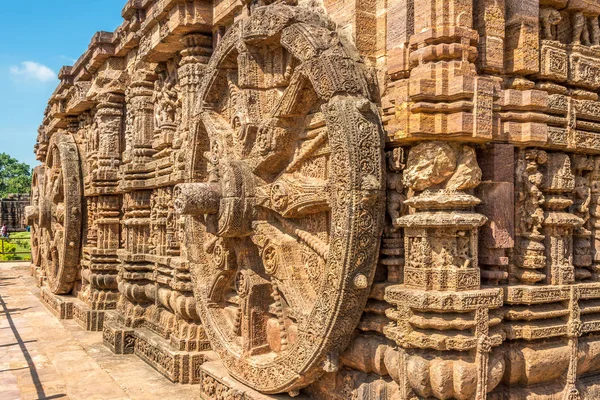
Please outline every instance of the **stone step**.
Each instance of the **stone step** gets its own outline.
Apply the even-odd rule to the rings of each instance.
[[[197,351],[191,352],[174,350],[170,345],[169,341],[144,327],[134,329],[125,327],[108,313],[108,317],[105,321],[103,331],[103,343],[116,354],[134,354],[151,366],[172,382],[186,384],[195,384],[200,383],[200,367],[204,362],[213,360],[217,358],[216,354],[211,351]]]
[[[42,286],[40,293],[40,300],[53,315],[60,319],[74,319],[81,327],[87,331],[102,331],[105,311],[103,310],[93,310],[84,302],[76,297],[71,295],[57,295],[51,292],[47,286]]]
[[[87,331],[103,331],[103,326],[104,318],[106,311],[102,310],[93,310],[84,302],[78,299],[74,299],[73,304],[73,318],[81,327]]]
[[[66,295],[57,295],[51,292],[47,286],[43,286],[40,290],[40,299],[43,305],[55,316],[60,319],[73,319],[73,303],[76,298],[74,296]]]
[[[103,344],[116,354],[131,354],[134,352],[135,336],[133,329],[127,328],[117,322],[115,312],[106,312],[105,315],[102,333],[103,333]]]

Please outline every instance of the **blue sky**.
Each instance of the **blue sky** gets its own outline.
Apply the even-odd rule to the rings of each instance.
[[[71,65],[86,49],[94,33],[99,30],[112,31],[122,23],[121,11],[127,0],[30,0],[25,2],[3,1],[0,28],[0,101],[0,152],[4,152],[32,166],[38,165],[33,152],[38,127],[42,120],[47,101],[59,82],[55,75],[63,65]]]

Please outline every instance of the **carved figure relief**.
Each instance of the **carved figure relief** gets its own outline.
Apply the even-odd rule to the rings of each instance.
[[[170,126],[176,123],[176,115],[178,108],[178,97],[176,85],[176,76],[174,73],[167,70],[163,70],[158,73],[158,79],[155,84],[154,97],[153,101],[155,105],[155,109],[154,113],[155,117],[155,127],[158,129],[162,128],[166,125]]]
[[[516,207],[518,213],[517,218],[517,232],[521,238],[516,249],[521,258],[514,275],[518,279],[524,282],[533,283],[543,280],[546,276],[543,271],[546,259],[544,254],[543,235],[541,234],[544,217],[544,212],[541,206],[545,203],[545,198],[540,188],[542,183],[543,176],[539,167],[547,163],[547,152],[534,150],[527,150],[520,154],[517,164],[516,176],[519,187],[517,192]]]

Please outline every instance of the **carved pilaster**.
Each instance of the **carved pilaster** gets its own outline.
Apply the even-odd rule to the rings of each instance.
[[[124,97],[121,93],[103,92],[96,97],[97,104],[94,112],[89,144],[87,154],[89,175],[88,198],[88,232],[88,242],[84,252],[87,266],[82,275],[82,281],[90,287],[81,297],[92,310],[108,310],[116,308],[118,296],[117,279],[119,264],[117,253],[120,243],[121,196],[115,193],[118,185],[118,173],[121,160],[124,108]]]
[[[155,289],[154,266],[146,255],[150,253],[150,204],[151,190],[139,190],[123,194],[123,231],[122,248],[117,252],[122,266],[119,273],[119,291],[121,295],[118,308],[122,316],[122,323],[129,327],[135,327],[141,323],[145,307],[155,301]]]
[[[544,178],[542,182],[542,188],[545,197],[544,204],[545,209],[543,227],[543,233],[545,237],[546,259],[548,266],[548,273],[547,282],[556,285],[571,283],[575,280],[573,261],[573,230],[583,225],[583,220],[566,209],[573,204],[571,193],[575,187],[575,177],[571,170],[571,160],[568,155],[559,153],[548,153],[548,158],[544,170]]]
[[[400,388],[408,386],[417,396],[443,398],[482,398],[499,383],[503,371],[502,354],[491,354],[492,349],[502,343],[503,335],[497,326],[500,321],[489,311],[502,306],[502,292],[498,289],[480,289],[480,272],[478,266],[478,230],[486,221],[486,217],[471,210],[481,201],[470,193],[481,181],[481,171],[477,163],[475,152],[471,146],[441,142],[425,142],[410,149],[404,172],[404,182],[415,194],[404,203],[414,209],[414,213],[402,216],[394,221],[395,226],[404,228],[406,260],[403,284],[387,287],[385,299],[397,308],[386,313],[396,324],[383,330],[387,337],[395,341],[406,358],[406,374],[398,374]],[[460,313],[460,318],[452,320],[444,317],[445,313]],[[452,371],[460,371],[477,378],[471,379]],[[453,379],[455,383],[442,385],[440,380]],[[407,393],[403,399],[411,397]]]
[[[527,150],[519,150],[517,154],[517,163],[515,175],[516,185],[515,191],[516,195],[516,233],[517,237],[516,244],[516,259],[511,268],[510,281],[531,284],[543,281],[546,277],[545,269],[546,263],[544,240],[542,232],[542,225],[544,218],[544,212],[542,208],[545,198],[541,190],[543,175],[540,167],[547,162],[547,153],[541,150],[529,149]]]
[[[575,188],[573,194],[574,203],[571,208],[574,214],[583,220],[583,224],[574,229],[573,240],[573,262],[575,269],[575,281],[581,281],[586,280],[592,277],[593,270],[592,265],[592,245],[591,241],[592,231],[592,224],[590,210],[592,203],[592,184],[591,177],[594,166],[594,159],[585,155],[573,155],[573,169],[575,176]]]
[[[121,161],[121,143],[124,112],[124,96],[120,94],[110,93],[102,95],[95,112],[94,117],[94,139],[96,143],[92,146],[92,151],[96,153],[97,164],[90,170],[91,174],[91,186],[96,188],[97,193],[109,190],[114,191],[114,189],[107,189],[117,187],[118,179],[118,172]]]
[[[402,229],[393,225],[393,221],[396,221],[403,213],[407,207],[404,203],[406,199],[405,189],[402,172],[404,168],[404,150],[400,147],[387,152],[387,172],[386,181],[387,191],[386,212],[387,210],[386,228],[384,229],[380,253],[380,263],[385,269],[385,277],[388,282],[400,283],[404,280],[403,271],[405,261],[404,242]]]
[[[593,261],[592,268],[596,282],[600,276],[600,199],[600,157],[592,157],[593,169],[590,174],[591,183],[590,185],[591,193],[590,216],[590,228],[592,232],[591,242],[592,240],[592,249]]]
[[[143,191],[136,191],[124,194],[123,215],[123,248],[130,254],[147,254],[149,250],[150,230],[150,195],[151,191],[145,190]]]
[[[576,286],[571,286],[569,296],[569,309],[567,327],[567,332],[569,355],[569,365],[567,371],[565,390],[563,398],[566,400],[575,400],[580,399],[579,392],[576,386],[577,380],[577,372],[579,360],[579,338],[583,332],[581,318],[581,311],[579,303],[580,297],[580,289]]]
[[[81,165],[84,182],[89,182],[88,178],[90,169],[90,144],[93,132],[93,120],[91,110],[88,110],[78,115],[78,121],[79,125],[78,130],[78,140],[77,144],[81,154],[83,154]]]
[[[150,66],[141,63],[132,75],[132,81],[126,91],[125,151],[123,156],[126,163],[121,167],[122,177],[119,183],[123,192],[123,207],[121,248],[117,252],[121,267],[119,271],[119,287],[120,296],[117,308],[119,312],[119,322],[129,328],[141,326],[144,320],[145,309],[156,300],[155,267],[149,258],[151,230],[150,205],[151,190],[146,189],[148,178],[153,177],[154,166],[152,157],[156,152],[152,145],[154,130],[154,112],[153,93],[156,77]]]
[[[125,146],[123,157],[125,162],[131,162],[139,166],[143,169],[145,164],[149,161],[154,153],[152,146],[153,124],[153,104],[152,99],[155,76],[152,72],[142,69],[135,71],[133,81],[126,91],[126,115],[125,138]]]
[[[194,33],[183,37],[184,48],[181,52],[181,58],[177,72],[179,79],[179,85],[181,96],[181,121],[178,138],[174,142],[173,147],[177,150],[175,154],[173,171],[175,175],[174,178],[179,181],[185,179],[187,172],[185,168],[187,162],[187,158],[191,156],[191,150],[190,145],[193,135],[192,131],[194,124],[193,116],[201,83],[212,51],[212,36],[198,33]]]
[[[150,249],[154,255],[161,256],[167,256],[167,218],[169,211],[169,203],[172,193],[172,187],[154,189],[151,199],[151,218],[152,224],[150,241],[151,245]]]
[[[571,193],[575,188],[575,177],[571,170],[571,159],[567,154],[551,153],[536,149],[528,149],[519,151],[516,175],[517,183],[517,233],[520,237],[517,243],[517,262],[514,266],[512,279],[526,283],[537,283],[543,281],[554,284],[572,283],[575,279],[573,256],[573,231],[583,225],[583,220],[567,210],[573,203]],[[584,278],[585,273],[580,270],[580,278]],[[578,231],[580,236],[586,233],[582,231]],[[585,261],[578,258],[580,263]],[[586,168],[583,164],[580,168]]]
[[[405,204],[414,208],[416,213],[398,218],[394,223],[405,229],[405,250],[408,256],[404,271],[404,284],[408,287],[424,290],[467,290],[479,288],[480,284],[477,251],[477,229],[485,223],[486,219],[483,215],[469,211],[481,201],[462,190],[471,189],[479,184],[481,177],[481,171],[478,166],[473,148],[439,142],[430,142],[415,146],[409,154],[408,166],[404,173],[404,182],[419,194],[405,201]],[[433,163],[440,163],[440,171],[435,171],[439,176],[428,176],[421,158],[426,159],[434,157]],[[446,185],[441,185],[440,180],[448,181]]]
[[[197,95],[212,51],[212,37],[209,35],[198,33],[183,36],[182,41],[185,47],[181,52],[181,57],[178,70],[179,84],[182,97],[181,105],[182,113],[181,128],[184,134],[181,139],[187,140],[190,127],[191,129],[192,118],[197,99]],[[175,143],[173,147],[180,147],[184,140]]]

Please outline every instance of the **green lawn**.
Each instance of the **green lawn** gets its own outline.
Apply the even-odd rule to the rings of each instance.
[[[31,251],[30,238],[31,234],[28,232],[15,232],[10,234],[8,239],[0,238],[0,252],[2,252],[2,241],[4,246],[4,253],[0,255],[0,260],[4,261],[17,260],[31,260]],[[24,253],[22,254],[16,254],[18,253]]]

